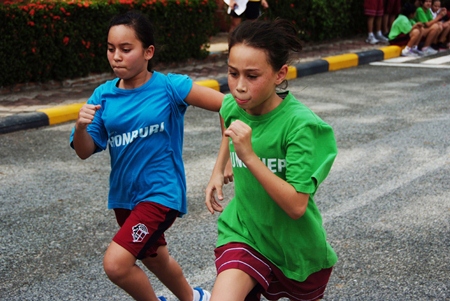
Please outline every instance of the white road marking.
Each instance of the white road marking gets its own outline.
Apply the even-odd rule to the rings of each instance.
[[[421,177],[438,169],[445,165],[450,164],[450,147],[445,154],[445,155],[426,163],[425,164],[406,174],[401,175],[396,179],[387,182],[352,198],[343,204],[337,206],[331,210],[322,214],[324,223],[332,220],[338,217],[346,215],[350,212],[369,204],[399,188],[400,187],[408,184],[420,177]]]
[[[418,57],[404,57],[400,56],[400,57],[393,58],[391,59],[385,60],[382,62],[397,63],[401,63],[413,60],[418,59]]]
[[[429,64],[417,63],[418,64],[406,63],[398,63],[378,62],[372,62],[374,63],[370,63],[370,65],[379,66],[384,66],[401,67],[426,68],[445,69],[450,69],[450,65],[440,65],[432,64],[434,65]]]
[[[402,57],[402,56],[382,61],[369,63],[371,64],[369,65],[378,66],[404,67],[413,68],[422,68],[445,69],[450,69],[450,65],[445,65],[450,62],[450,55],[443,56],[432,58],[419,62],[415,63],[410,61],[421,59],[421,57]]]
[[[444,56],[432,59],[422,62],[424,64],[442,64],[450,62],[450,55],[446,55],[448,56]]]

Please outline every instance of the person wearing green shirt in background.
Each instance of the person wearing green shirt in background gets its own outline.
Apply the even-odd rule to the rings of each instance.
[[[414,57],[423,56],[423,52],[418,49],[418,45],[422,38],[423,30],[423,24],[419,22],[417,23],[413,20],[415,16],[416,12],[416,7],[412,4],[406,3],[402,8],[401,12],[398,16],[394,21],[388,36],[390,44],[391,45],[405,46],[401,53],[402,56]]]
[[[421,49],[425,55],[432,55],[437,53],[438,45],[438,38],[443,30],[442,26],[439,21],[443,17],[433,19],[433,15],[430,11],[432,0],[419,0],[420,6],[421,7],[417,7],[416,12],[415,21],[423,23],[424,27],[423,32],[423,37],[425,40]]]
[[[439,51],[444,51],[450,48],[450,34],[450,21],[448,15],[448,11],[446,7],[441,7],[441,1],[439,0],[432,0],[432,5],[430,9],[430,11],[434,19],[438,19],[440,24],[442,27],[442,31],[439,37],[438,48],[439,46]]]

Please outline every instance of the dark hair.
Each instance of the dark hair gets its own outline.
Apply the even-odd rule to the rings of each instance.
[[[408,16],[415,13],[417,8],[416,7],[414,4],[410,3],[405,3],[402,8],[400,14],[404,15],[405,16],[410,17]]]
[[[295,27],[290,21],[283,19],[276,19],[273,21],[258,20],[252,21],[245,21],[238,25],[234,31],[230,34],[228,44],[229,52],[233,46],[241,43],[251,47],[263,50],[267,53],[268,63],[272,66],[274,70],[279,70],[284,65],[288,63],[291,51],[298,52],[302,49],[302,43],[297,33],[297,29]]]
[[[136,38],[141,42],[144,49],[145,49],[152,45],[155,45],[154,34],[154,30],[152,25],[148,17],[140,12],[135,10],[131,10],[119,15],[114,16],[111,20],[108,27],[108,34],[111,27],[119,25],[123,25],[131,27],[135,32]],[[147,68],[150,72],[152,68],[150,60]]]

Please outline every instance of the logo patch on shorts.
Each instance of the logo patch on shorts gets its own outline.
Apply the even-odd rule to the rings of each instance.
[[[140,223],[132,227],[132,232],[133,242],[142,242],[146,235],[149,233],[147,228],[144,224]]]

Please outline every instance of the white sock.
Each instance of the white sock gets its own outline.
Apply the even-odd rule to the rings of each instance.
[[[411,48],[409,46],[405,46],[404,50],[406,51],[410,51]]]
[[[412,49],[417,50],[418,48],[418,46],[417,45],[413,45]]]
[[[194,295],[193,301],[199,301],[200,299],[200,293],[196,290],[193,289],[193,297]]]
[[[368,34],[368,38],[374,37],[374,36],[373,32],[371,32]]]
[[[382,30],[378,31],[376,35],[379,36],[383,36],[383,35],[381,31]]]

